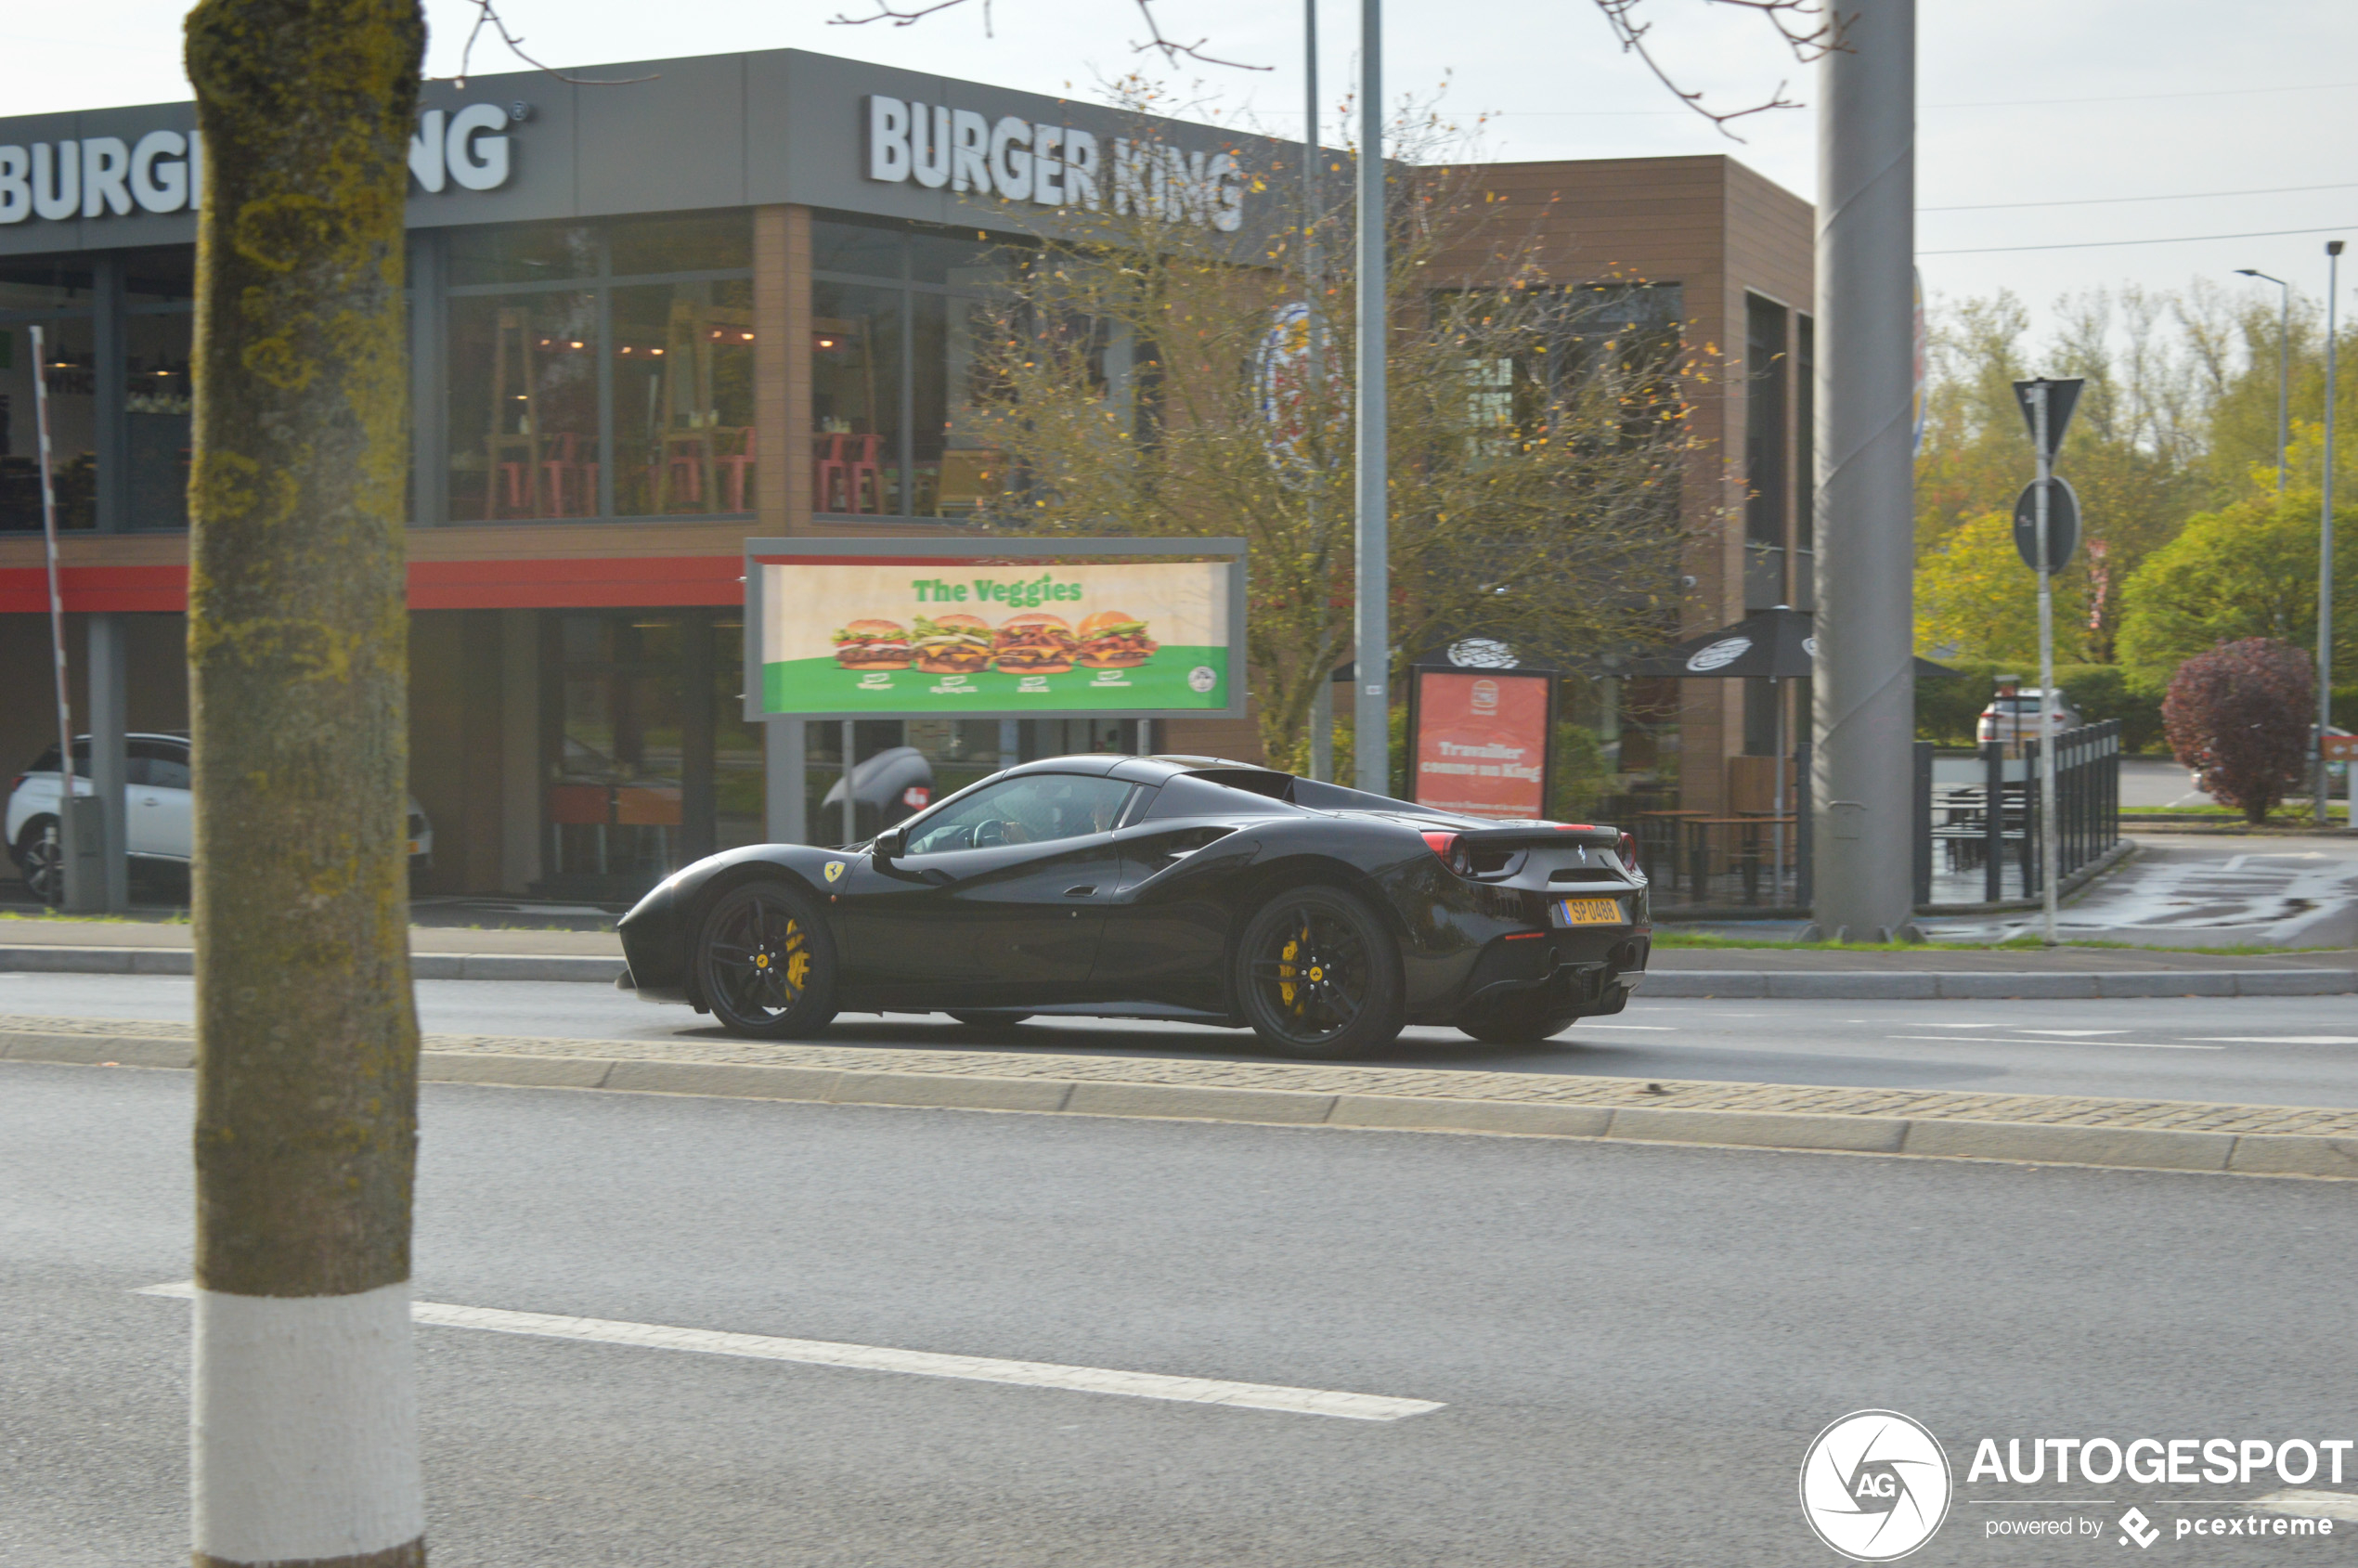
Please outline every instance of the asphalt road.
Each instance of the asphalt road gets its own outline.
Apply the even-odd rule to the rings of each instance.
[[[2065,1488],[1965,1484],[1981,1436],[2356,1436],[2345,1368],[2358,1317],[2346,1270],[2358,1219],[2345,1184],[1455,1136],[890,1109],[430,1085],[424,1097],[418,1295],[434,1302],[1438,1400],[1444,1408],[1385,1424],[426,1327],[418,1332],[433,1554],[445,1568],[938,1564],[1075,1568],[1432,1568],[1833,1563],[1801,1521],[1794,1478],[1811,1435],[1856,1408],[1904,1410],[1946,1441],[1961,1502],[1914,1563],[2076,1562],[2113,1543],[1989,1540],[1989,1521],[2054,1516],[2030,1499],[2095,1498],[2077,1514],[2225,1512],[2273,1486]],[[131,1292],[188,1275],[188,1074],[0,1063],[0,1562],[107,1568],[184,1561],[187,1303]],[[2182,1561],[2272,1563],[2347,1555],[2347,1542],[2224,1542]]]
[[[2358,1106],[2358,1005],[2348,996],[2309,998],[1983,1002],[1637,1001],[1614,1018],[1581,1021],[1561,1038],[1533,1047],[1489,1047],[1445,1029],[1412,1029],[1383,1060],[1393,1065],[1655,1078],[2088,1095],[2340,1107]],[[421,981],[417,990],[427,1031],[649,1041],[725,1037],[684,1007],[653,1005],[599,986],[560,982]],[[1058,1019],[981,1032],[937,1016],[845,1015],[823,1038],[835,1043],[1211,1058],[1251,1056],[1249,1033],[1192,1026]],[[0,1013],[181,1020],[190,1017],[192,981],[185,978],[0,973]]]

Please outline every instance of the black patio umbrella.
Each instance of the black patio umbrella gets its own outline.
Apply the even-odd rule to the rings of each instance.
[[[1766,679],[1773,682],[1812,676],[1816,651],[1812,614],[1781,605],[1753,614],[1730,626],[1686,640],[1660,653],[1630,661],[1618,672],[1626,678]],[[1774,769],[1774,810],[1781,822],[1775,832],[1775,865],[1783,866],[1784,768]],[[1919,680],[1952,676],[1957,672],[1920,657],[1914,659],[1915,674]],[[1776,704],[1775,757],[1786,757],[1785,704]]]
[[[1729,626],[1684,641],[1662,652],[1632,660],[1618,672],[1630,678],[1765,679],[1779,680],[1812,676],[1816,651],[1812,614],[1779,606],[1756,613]],[[1918,680],[1954,676],[1957,672],[1918,656],[1913,668]]]

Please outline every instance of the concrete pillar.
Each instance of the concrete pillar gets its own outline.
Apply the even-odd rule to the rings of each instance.
[[[1912,855],[1912,255],[1915,0],[1863,0],[1846,13],[1845,48],[1828,54],[1821,67],[1817,249],[1817,642],[1813,762],[1814,920],[1822,936],[1884,940],[1911,927]]]
[[[765,735],[765,836],[771,843],[807,843],[806,792],[805,719],[794,717],[768,719],[763,725]]]
[[[500,890],[513,895],[523,895],[542,876],[542,830],[538,611],[509,608],[500,613]]]
[[[96,809],[88,815],[99,827],[93,876],[84,893],[87,909],[121,914],[129,908],[127,846],[126,649],[123,616],[112,613],[92,613],[85,617],[87,657],[87,693],[91,744],[90,776],[96,796]]]

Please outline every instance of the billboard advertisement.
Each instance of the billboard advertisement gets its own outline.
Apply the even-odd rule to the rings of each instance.
[[[1553,681],[1551,672],[1504,668],[1443,669],[1419,667],[1412,669],[1409,796],[1416,802],[1444,810],[1502,820],[1544,818]]]
[[[1242,544],[1202,540],[1080,540],[992,546],[985,556],[971,540],[750,540],[747,560],[747,716],[1082,716],[1092,713],[1225,715],[1242,707]],[[1236,550],[1206,561],[1124,561],[1122,555],[1173,553],[1231,544]]]

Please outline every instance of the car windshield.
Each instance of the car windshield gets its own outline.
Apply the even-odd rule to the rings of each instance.
[[[1126,782],[1102,777],[1035,773],[1004,781],[952,804],[916,827],[906,852],[920,855],[1004,845],[1044,842],[1110,831],[1133,786]]]

